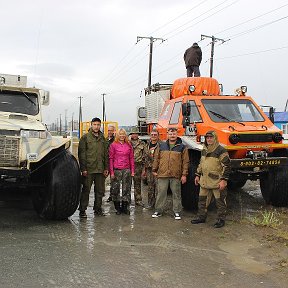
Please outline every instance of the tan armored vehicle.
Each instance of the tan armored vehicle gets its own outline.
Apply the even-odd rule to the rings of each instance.
[[[27,188],[32,192],[33,202],[35,209],[40,216],[47,219],[64,219],[72,215],[77,208],[79,200],[80,188],[80,173],[77,161],[70,153],[68,149],[71,143],[69,139],[58,136],[53,137],[42,122],[41,105],[49,105],[49,92],[34,88],[27,88],[27,77],[23,76],[0,74],[0,191],[9,187],[21,188]]]

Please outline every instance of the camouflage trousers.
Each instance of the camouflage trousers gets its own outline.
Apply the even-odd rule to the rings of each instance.
[[[152,207],[156,206],[155,205],[157,194],[157,178],[153,175],[152,170],[152,168],[147,168],[146,171],[146,175],[148,187],[148,206]]]
[[[114,172],[115,177],[111,183],[111,193],[112,201],[127,201],[129,204],[131,201],[131,184],[132,182],[131,173],[130,169],[115,169]],[[121,200],[120,191],[120,186],[122,186],[122,198]]]
[[[102,203],[102,199],[104,195],[105,191],[105,178],[103,174],[101,173],[95,173],[89,174],[86,177],[82,176],[82,182],[83,186],[82,187],[82,191],[80,197],[80,201],[79,210],[84,212],[87,208],[89,203],[89,197],[92,184],[94,183],[94,205],[93,209],[96,211],[101,209]]]
[[[225,220],[227,212],[227,205],[226,201],[227,193],[227,189],[221,191],[218,189],[208,189],[200,187],[199,199],[198,206],[198,214],[199,218],[204,219],[206,219],[207,215],[207,207],[209,204],[213,195],[214,195],[216,202],[218,220],[219,219]]]
[[[139,203],[142,202],[141,189],[141,176],[143,168],[143,167],[142,163],[135,163],[135,173],[133,178],[134,186],[134,195],[135,203]]]

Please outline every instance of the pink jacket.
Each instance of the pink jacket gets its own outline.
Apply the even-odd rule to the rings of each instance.
[[[110,175],[114,176],[114,169],[130,169],[131,171],[131,175],[135,173],[133,149],[131,145],[131,144],[126,143],[114,142],[110,145],[109,152]]]

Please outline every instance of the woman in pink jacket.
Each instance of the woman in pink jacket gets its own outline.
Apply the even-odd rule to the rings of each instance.
[[[134,159],[133,148],[129,142],[127,134],[124,129],[120,129],[116,134],[114,142],[110,145],[109,152],[109,159],[111,180],[111,187],[112,199],[118,216],[122,212],[129,215],[130,214],[129,207],[131,200],[131,185],[135,170],[134,165]],[[120,185],[122,182],[122,207],[120,207]]]

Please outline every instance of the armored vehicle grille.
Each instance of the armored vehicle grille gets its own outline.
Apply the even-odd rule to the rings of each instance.
[[[10,137],[0,136],[0,166],[3,167],[17,167],[19,164],[19,149],[20,139],[16,137]]]
[[[271,142],[273,141],[272,136],[272,134],[238,134],[240,138],[239,141],[240,142],[249,142],[247,143],[252,142]]]

